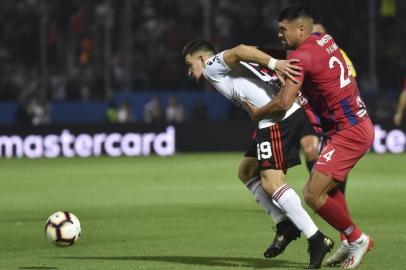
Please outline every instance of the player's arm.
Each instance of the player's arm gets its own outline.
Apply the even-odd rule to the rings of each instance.
[[[244,102],[245,106],[251,117],[254,122],[257,122],[264,118],[265,118],[269,115],[281,113],[285,112],[290,109],[294,102],[296,98],[298,92],[302,84],[301,80],[297,83],[296,83],[289,79],[286,82],[285,86],[282,87],[279,92],[272,100],[262,107],[257,108],[247,101]]]
[[[297,83],[299,81],[294,77],[300,75],[301,68],[293,64],[300,60],[294,59],[284,60],[280,60],[273,58],[269,55],[265,53],[253,46],[240,45],[224,52],[223,57],[226,64],[232,69],[237,65],[238,65],[240,61],[253,62],[257,63],[263,66],[268,67],[276,72],[279,79],[284,85],[285,83],[284,76]]]

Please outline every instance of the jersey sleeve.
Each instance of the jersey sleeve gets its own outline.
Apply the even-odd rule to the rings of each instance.
[[[290,59],[297,59],[300,61],[294,64],[302,68],[300,76],[296,76],[296,79],[299,81],[303,81],[305,73],[309,70],[310,66],[310,57],[309,53],[305,51],[296,50],[289,53],[288,53],[287,57],[288,61]]]
[[[206,78],[213,81],[220,81],[224,76],[228,74],[231,70],[225,62],[223,56],[224,52],[221,52],[206,61],[206,65],[203,73]]]

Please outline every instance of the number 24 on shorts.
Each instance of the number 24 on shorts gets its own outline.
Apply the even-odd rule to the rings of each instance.
[[[325,159],[326,162],[330,161],[335,150],[336,149],[332,149],[332,150],[321,156]]]

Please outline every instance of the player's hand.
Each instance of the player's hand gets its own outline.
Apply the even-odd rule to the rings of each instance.
[[[258,108],[256,107],[251,103],[245,99],[243,99],[243,105],[246,110],[249,114],[252,121],[256,123],[259,122],[258,113],[257,115]]]
[[[302,68],[294,64],[299,62],[299,60],[297,59],[290,59],[288,60],[277,60],[275,67],[275,71],[278,78],[283,86],[285,85],[285,77],[286,77],[293,81],[293,82],[298,83],[298,80],[294,77],[297,76],[301,76],[301,74]]]
[[[402,114],[398,113],[397,112],[394,116],[393,120],[395,124],[395,125],[399,127],[401,125],[402,119]]]

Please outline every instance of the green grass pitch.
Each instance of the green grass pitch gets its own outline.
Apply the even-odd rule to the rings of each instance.
[[[219,153],[215,154],[181,154],[171,157],[114,158],[13,160],[0,159],[0,269],[87,269],[104,269],[108,270],[145,269],[302,269],[308,263],[307,244],[303,237],[289,246],[285,253],[274,259],[269,260],[262,257],[263,252],[273,238],[272,221],[257,205],[248,190],[237,180],[236,171],[241,157],[241,153]],[[362,229],[373,236],[376,242],[373,250],[366,257],[359,269],[406,269],[406,172],[405,165],[406,155],[379,155],[371,153],[361,160],[350,176],[348,187],[348,199],[353,218]],[[78,243],[68,248],[56,248],[45,240],[44,225],[47,217],[58,210],[69,210],[78,216],[82,225],[82,235]],[[301,195],[304,182],[308,177],[304,166],[297,166],[288,173],[288,181]],[[337,241],[339,235],[317,216],[310,213],[322,230]]]

